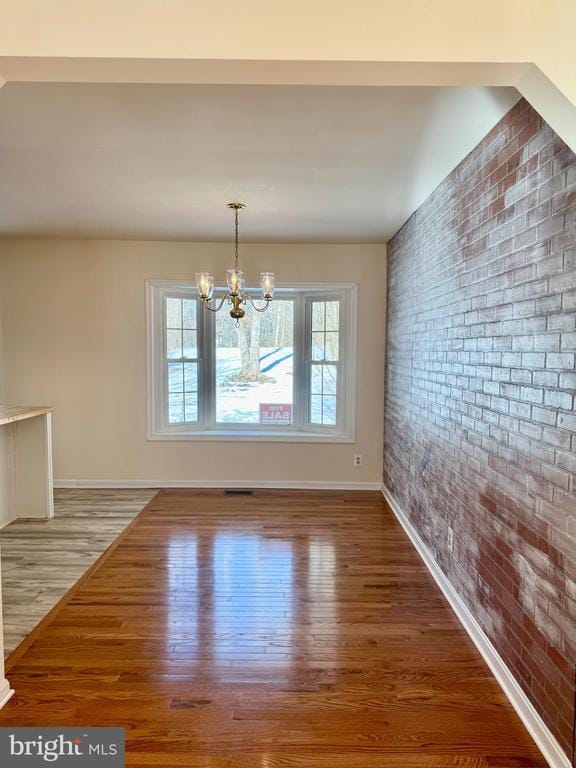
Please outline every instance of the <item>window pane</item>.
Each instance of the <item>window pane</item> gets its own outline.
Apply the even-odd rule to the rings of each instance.
[[[280,427],[292,424],[293,388],[293,371],[294,301],[275,299],[266,312],[259,314],[247,305],[245,317],[239,321],[239,328],[226,312],[216,315],[216,419],[218,423],[239,424],[260,424]]]
[[[169,392],[174,393],[176,392],[181,393],[184,389],[184,384],[183,365],[180,363],[168,363],[168,388]]]
[[[182,327],[185,329],[197,329],[196,320],[196,308],[197,304],[196,300],[188,299],[184,299],[182,303],[183,304],[182,319]]]
[[[319,395],[310,395],[310,422],[313,424],[322,424],[322,397]]]
[[[198,397],[197,393],[192,393],[190,394],[185,394],[184,399],[184,422],[194,422],[198,420]]]
[[[167,331],[167,358],[180,359],[182,356],[182,332],[179,330],[168,330]]]
[[[198,367],[197,363],[186,363],[183,365],[184,371],[184,386],[183,388],[186,393],[198,392]]]
[[[326,331],[339,331],[339,313],[340,301],[330,301],[326,303]]]
[[[192,330],[183,330],[183,357],[188,358],[197,358],[197,342],[196,331]]]
[[[332,360],[336,361],[339,360],[339,332],[328,332],[324,335],[326,336],[325,359],[328,360]]]
[[[312,331],[323,331],[325,328],[325,302],[313,302],[312,307]]]
[[[171,393],[169,396],[169,424],[183,423],[184,419],[183,394],[179,393]]]
[[[312,332],[312,337],[311,356],[312,360],[324,360],[324,340],[325,334],[322,332]]]
[[[337,366],[333,365],[323,365],[323,394],[327,395],[337,395]]]
[[[325,425],[336,425],[336,396],[324,396],[322,402],[322,423]]]
[[[299,322],[306,323],[308,334],[303,352],[307,356],[299,365],[309,364],[307,382],[306,367],[301,368],[304,381],[296,384],[303,388],[309,385],[307,411],[301,415],[302,421],[329,428],[337,426],[340,416],[338,397],[348,377],[342,378],[340,348],[340,309],[345,300],[333,298],[337,293],[327,293],[319,300],[305,294],[296,299],[296,293],[284,293],[273,302],[265,313],[258,314],[249,305],[238,329],[226,311],[210,317],[210,332],[214,318],[215,350],[208,352],[215,355],[215,391],[210,393],[206,404],[199,402],[200,377],[202,362],[197,359],[202,347],[201,330],[204,326],[200,302],[190,294],[179,296],[181,288],[172,286],[172,295],[164,298],[164,316],[157,319],[164,324],[165,381],[160,384],[168,401],[164,403],[162,418],[175,425],[197,422],[206,415],[207,423],[280,427],[294,423],[294,307],[303,308]],[[349,348],[345,332],[343,351]]]
[[[316,394],[322,394],[322,365],[311,365],[311,374],[310,389],[311,393]]]
[[[169,328],[177,329],[182,327],[182,300],[177,298],[166,298],[166,327]]]

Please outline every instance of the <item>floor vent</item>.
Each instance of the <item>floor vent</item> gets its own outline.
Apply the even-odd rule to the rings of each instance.
[[[254,490],[250,489],[227,489],[223,491],[225,496],[254,496]]]

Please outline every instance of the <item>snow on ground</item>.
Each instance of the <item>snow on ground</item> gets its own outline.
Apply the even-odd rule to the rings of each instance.
[[[257,382],[242,382],[234,380],[234,374],[241,370],[241,360],[238,348],[218,348],[216,361],[216,417],[218,423],[260,424],[260,404],[293,405],[293,349],[288,347],[262,348],[260,350],[260,371],[265,380]],[[197,420],[196,363],[169,364],[170,396],[170,423],[174,424]],[[324,424],[336,424],[336,389],[335,366],[324,367],[324,397],[315,394],[311,398],[311,415],[313,423],[322,423],[322,409],[324,413]],[[313,393],[322,391],[316,378],[317,374],[313,373]],[[182,387],[187,394],[182,393]]]
[[[235,372],[239,372],[242,365],[238,348],[221,348],[217,350],[216,377],[216,407],[217,421],[221,423],[259,423],[260,403],[277,404],[293,404],[293,357],[291,348],[271,348],[261,347],[260,354],[262,375],[266,377],[266,381],[249,383],[230,380]]]

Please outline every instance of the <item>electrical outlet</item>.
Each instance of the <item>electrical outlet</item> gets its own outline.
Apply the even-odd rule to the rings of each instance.
[[[353,466],[358,467],[362,465],[362,455],[360,454],[356,454],[353,458]]]
[[[447,543],[449,551],[453,552],[454,540],[454,536],[452,527],[449,526],[448,528]]]

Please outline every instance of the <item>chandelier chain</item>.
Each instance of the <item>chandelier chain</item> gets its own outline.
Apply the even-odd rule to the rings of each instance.
[[[235,207],[235,265],[235,269],[239,269],[239,231],[238,218],[239,218],[238,214],[239,210],[238,207]]]

